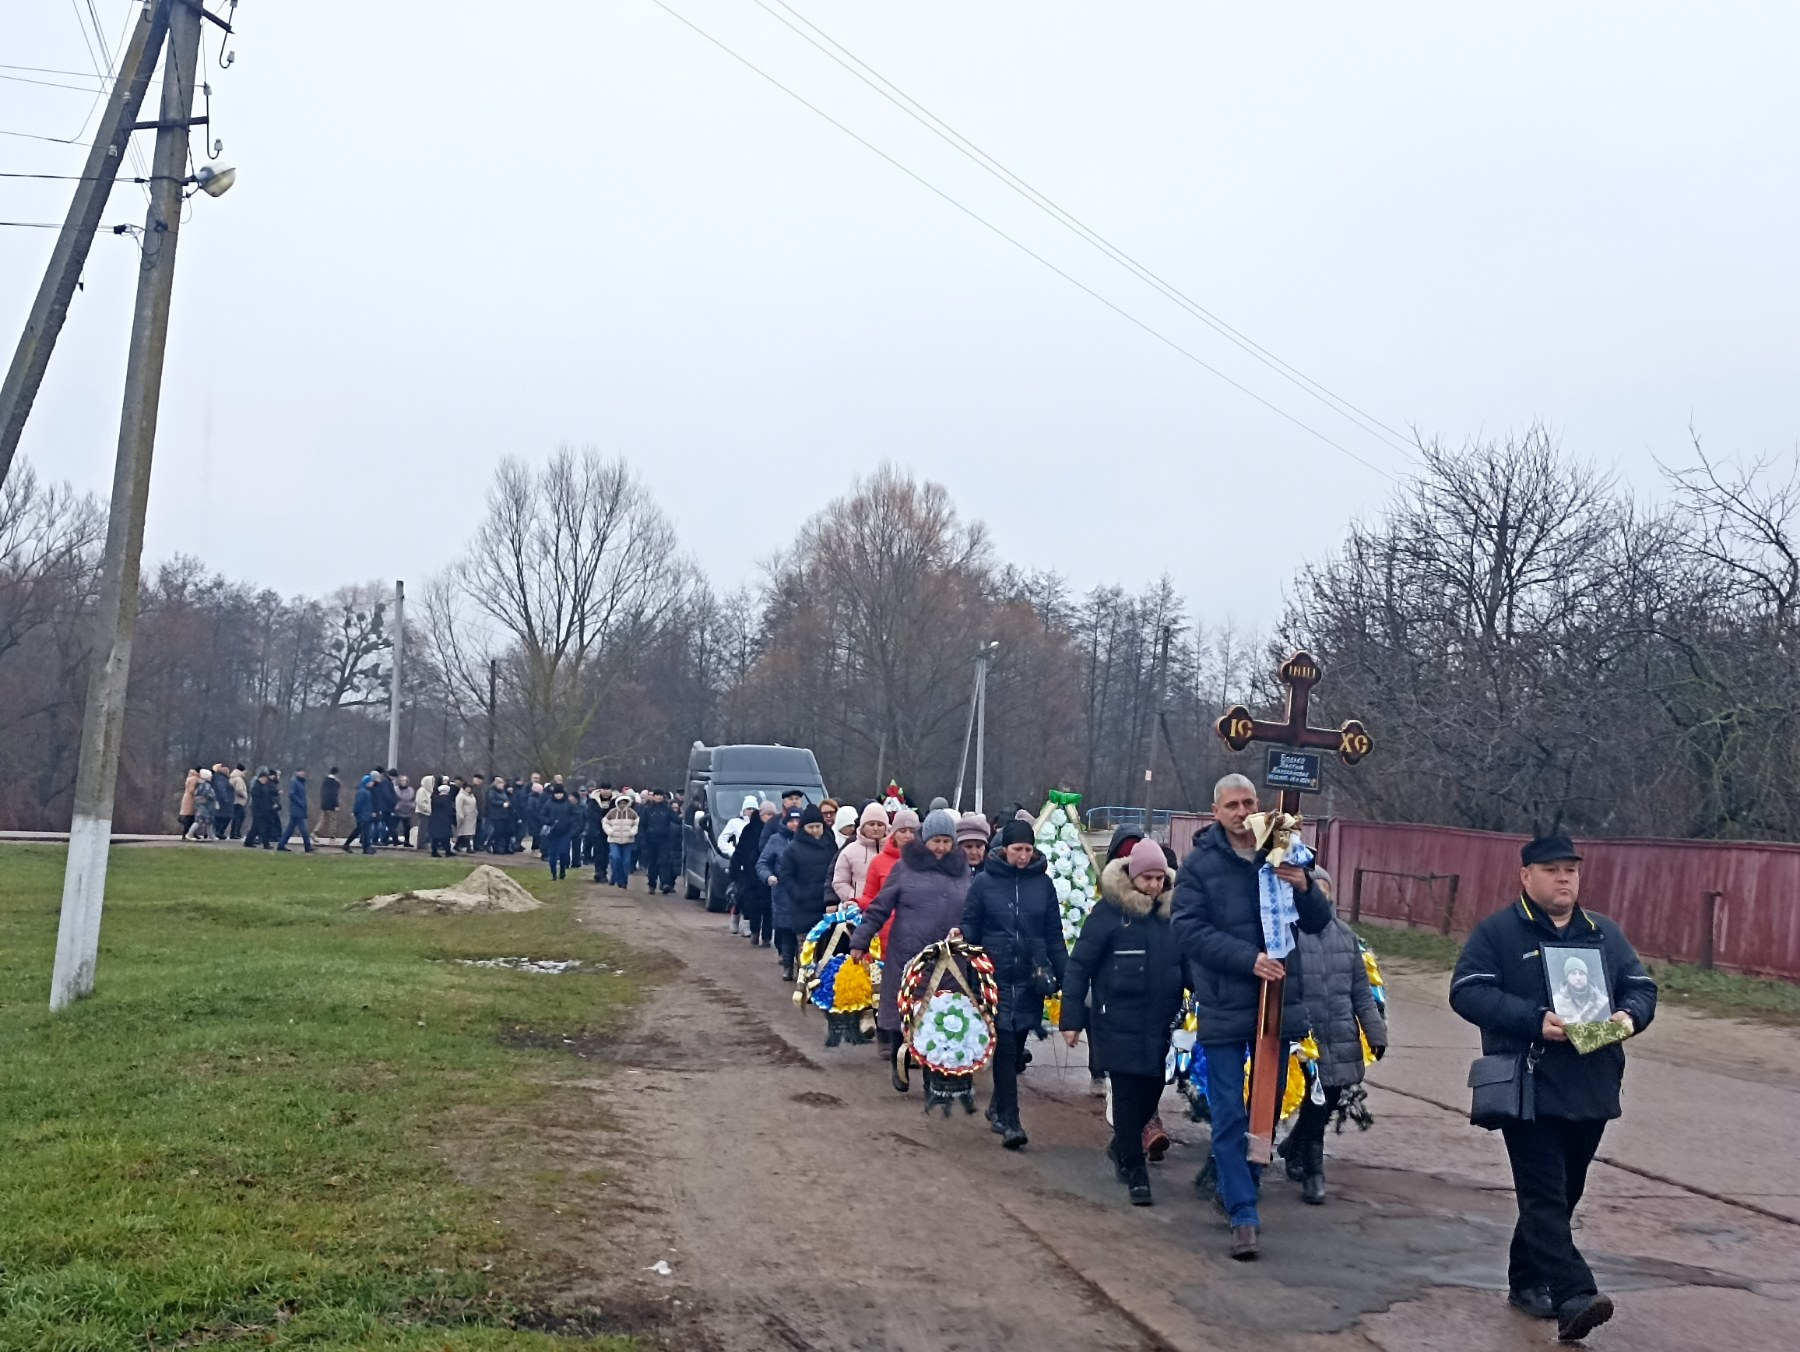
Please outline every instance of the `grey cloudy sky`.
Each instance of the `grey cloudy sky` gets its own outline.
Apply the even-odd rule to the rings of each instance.
[[[422,581],[468,539],[495,458],[587,443],[627,455],[647,476],[692,553],[723,587],[741,580],[807,516],[887,457],[946,483],[1012,562],[1061,569],[1079,586],[1171,574],[1204,617],[1266,623],[1278,607],[1290,552],[1316,557],[1393,482],[1239,392],[1034,261],[645,0],[448,0],[345,7],[244,0],[232,68],[212,73],[214,130],[242,177],[229,197],[197,201],[184,232],[147,543],[151,558],[186,549],[228,573],[295,593],[383,574]],[[1797,268],[1800,7],[1784,4],[1117,4],[792,1],[797,11],[1070,211],[1245,334],[1389,425],[1456,441],[1545,418],[1570,447],[1652,494],[1656,458],[1680,459],[1691,420],[1719,453],[1791,455],[1800,421]],[[1282,381],[937,141],[749,0],[667,0],[668,4],[929,181],[1143,322],[1389,475],[1406,457]],[[104,235],[23,444],[40,469],[105,493],[110,479],[136,248]],[[83,71],[82,0],[7,0],[0,62]],[[0,229],[0,341],[11,346],[51,246],[51,231]],[[0,79],[0,130],[74,136],[90,95]],[[0,220],[59,220],[70,185],[0,179]],[[0,135],[0,171],[77,172],[81,149]],[[135,0],[93,0],[114,46]],[[141,190],[121,186],[106,219],[142,221]]]

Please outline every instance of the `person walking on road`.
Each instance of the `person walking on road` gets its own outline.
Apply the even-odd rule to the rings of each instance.
[[[455,790],[455,852],[472,854],[478,850],[477,839],[480,821],[478,797],[472,784],[462,784]]]
[[[360,839],[362,854],[372,856],[375,852],[375,841],[377,802],[374,790],[376,775],[371,773],[365,775],[359,783],[353,802],[354,827],[343,843],[342,849],[348,853],[352,839]]]
[[[765,800],[744,827],[734,848],[729,869],[736,911],[741,923],[741,933],[750,939],[753,946],[768,947],[773,943],[772,902],[760,864],[761,851],[771,834],[781,828],[777,824],[779,809],[773,801]]]
[[[1263,981],[1285,978],[1282,1035],[1298,1041],[1308,1030],[1298,977],[1303,962],[1291,932],[1318,933],[1330,922],[1333,910],[1309,870],[1287,864],[1269,871],[1291,888],[1294,914],[1290,920],[1272,912],[1266,929],[1261,898],[1263,868],[1255,833],[1244,824],[1258,806],[1255,785],[1242,774],[1228,774],[1214,786],[1214,821],[1183,859],[1178,873],[1172,910],[1172,926],[1183,953],[1195,971],[1193,996],[1207,1065],[1207,1095],[1212,1114],[1212,1156],[1218,1180],[1218,1193],[1231,1227],[1231,1257],[1244,1262],[1259,1256],[1261,1223],[1257,1200],[1261,1169],[1247,1159],[1248,1113],[1245,1101],[1245,1065],[1256,1031]],[[1278,1075],[1276,1098],[1280,1101],[1285,1059]]]
[[[418,790],[410,784],[407,776],[399,774],[395,788],[396,804],[394,810],[394,843],[400,847],[411,848],[413,843],[412,833],[418,808]]]
[[[993,1093],[987,1115],[1004,1148],[1015,1151],[1029,1143],[1020,1119],[1018,1079],[1027,1037],[1042,1024],[1044,1001],[1061,987],[1067,959],[1057,896],[1048,874],[1048,860],[1035,846],[1032,826],[1016,820],[1005,823],[1000,833],[1001,849],[988,855],[968,886],[961,924],[964,939],[985,949],[993,961],[1000,1000],[995,1013],[996,1038],[992,1062]]]
[[[609,849],[610,878],[612,885],[622,890],[628,887],[633,866],[636,839],[639,827],[639,818],[628,796],[618,795],[603,822]],[[596,881],[600,881],[596,867]]]
[[[230,770],[222,762],[215,764],[210,782],[214,793],[214,837],[221,842],[232,836],[233,811],[237,801]]]
[[[421,835],[429,837],[431,857],[450,856],[454,854],[454,843],[457,835],[458,793],[448,777],[435,777],[427,811],[425,829]]]
[[[190,834],[196,815],[196,790],[201,781],[200,767],[194,766],[187,771],[178,810],[178,820],[181,835],[185,838]]]
[[[304,768],[294,770],[288,785],[289,818],[276,849],[282,852],[288,852],[288,841],[297,831],[300,835],[305,853],[314,852],[315,844],[309,829],[309,810],[307,777]]]
[[[566,877],[573,837],[580,828],[581,812],[577,805],[569,796],[565,785],[559,782],[552,785],[546,796],[540,819],[538,840],[542,843],[553,880]]]
[[[249,789],[245,764],[239,763],[227,772],[233,795],[229,838],[234,840],[241,839],[249,807]]]
[[[786,973],[789,960],[784,945],[780,928],[775,922],[775,905],[779,883],[779,868],[781,859],[793,842],[803,811],[796,807],[786,810],[765,830],[757,861],[757,875],[766,890],[769,908],[769,930],[776,948],[778,961]]]
[[[268,766],[259,766],[250,789],[249,823],[242,840],[243,847],[249,848],[260,844],[264,849],[272,849],[280,832],[279,805],[280,792],[278,778]]]
[[[1330,924],[1316,935],[1303,933],[1297,938],[1302,960],[1298,981],[1319,1053],[1317,1071],[1323,1102],[1315,1102],[1310,1094],[1303,1099],[1294,1128],[1279,1149],[1289,1176],[1301,1182],[1303,1201],[1317,1206],[1325,1201],[1324,1151],[1326,1126],[1345,1092],[1364,1080],[1364,1038],[1377,1060],[1385,1054],[1389,1040],[1385,1018],[1371,988],[1360,942],[1349,926],[1335,915]],[[1315,882],[1329,895],[1324,870],[1315,870]]]
[[[650,789],[648,802],[639,811],[638,842],[646,878],[646,888],[652,893],[660,892],[666,895],[673,894],[679,843],[679,824],[664,792],[659,789]]]
[[[800,814],[796,832],[781,855],[775,871],[777,882],[773,891],[773,918],[776,947],[781,958],[784,980],[794,981],[800,939],[824,914],[837,851],[820,808],[809,804]]]
[[[337,814],[340,806],[341,782],[338,777],[338,767],[331,766],[321,786],[318,839],[335,838],[337,830]]]
[[[215,791],[212,784],[213,772],[203,767],[199,772],[199,780],[195,788],[195,820],[184,838],[195,841],[204,841],[211,837],[217,812]]]
[[[1622,1043],[1614,1041],[1583,1054],[1569,1041],[1568,1022],[1553,1009],[1553,992],[1569,959],[1581,961],[1589,983],[1608,993],[1613,1011],[1605,1021],[1623,1026],[1627,1038],[1647,1028],[1657,1012],[1658,988],[1616,922],[1579,906],[1581,857],[1566,835],[1536,837],[1521,849],[1521,897],[1510,907],[1487,917],[1473,929],[1451,976],[1450,1003],[1455,1012],[1481,1029],[1483,1058],[1507,1056],[1532,1087],[1532,1110],[1499,1125],[1510,1163],[1519,1213],[1509,1254],[1509,1303],[1529,1316],[1557,1320],[1559,1340],[1577,1342],[1611,1318],[1614,1308],[1572,1240],[1572,1220],[1607,1122],[1621,1115],[1621,1089],[1626,1059]]]
[[[877,1023],[879,1041],[892,1066],[893,1087],[900,1093],[908,1092],[909,1085],[900,1051],[903,1032],[897,999],[900,973],[926,946],[943,940],[962,920],[970,879],[966,858],[955,845],[956,818],[947,810],[930,812],[921,826],[903,828],[908,842],[899,850],[899,861],[879,884],[871,868],[871,885],[878,887],[851,939],[851,953],[861,961],[878,934],[892,921],[883,948],[883,975]],[[901,821],[917,816],[901,808],[889,839],[902,834]]]
[[[1113,1136],[1106,1153],[1119,1181],[1127,1186],[1132,1205],[1153,1204],[1145,1146],[1145,1127],[1155,1117],[1163,1091],[1172,1026],[1181,1008],[1184,979],[1182,956],[1171,925],[1173,886],[1164,851],[1154,842],[1139,839],[1128,854],[1105,865],[1099,882],[1100,900],[1086,918],[1066,969],[1060,1020],[1062,1035],[1072,1049],[1087,1032],[1090,1067],[1105,1071],[1111,1084]]]
[[[839,852],[834,865],[832,881],[834,894],[841,905],[860,905],[870,867],[881,852],[889,827],[886,811],[877,803],[871,802],[863,810],[858,821],[856,834]]]

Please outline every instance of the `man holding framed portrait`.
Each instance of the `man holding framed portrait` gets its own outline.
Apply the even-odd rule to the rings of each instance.
[[[1601,1292],[1572,1238],[1571,1222],[1607,1121],[1619,1116],[1625,1057],[1622,1041],[1647,1027],[1655,1015],[1658,989],[1616,923],[1579,906],[1581,857],[1566,835],[1536,837],[1521,849],[1521,896],[1511,906],[1484,919],[1471,934],[1452,975],[1451,1008],[1481,1029],[1483,1055],[1471,1072],[1480,1126],[1498,1126],[1508,1152],[1519,1212],[1509,1255],[1509,1303],[1530,1316],[1557,1320],[1560,1340],[1576,1342],[1612,1317],[1613,1302]],[[1495,1113],[1496,1090],[1510,1089],[1504,1110]]]

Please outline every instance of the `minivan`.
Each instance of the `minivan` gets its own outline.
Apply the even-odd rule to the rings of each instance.
[[[784,792],[798,788],[813,805],[828,796],[814,754],[809,748],[750,744],[711,746],[696,742],[691,749],[683,811],[683,870],[688,900],[705,900],[708,911],[721,912],[728,906],[727,885],[730,851],[721,848],[721,838],[734,819],[739,817],[746,797],[779,802]]]

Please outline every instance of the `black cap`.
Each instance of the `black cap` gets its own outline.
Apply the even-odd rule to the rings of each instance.
[[[1000,839],[1002,847],[1008,847],[1019,843],[1035,844],[1032,826],[1023,821],[1015,818],[1005,822],[1000,831]]]
[[[783,791],[782,796],[784,799],[790,797],[799,797],[804,799],[806,795],[803,790],[796,788],[790,788]]]
[[[1526,866],[1562,861],[1580,862],[1581,857],[1568,836],[1560,834],[1536,837],[1521,848],[1521,862]]]

